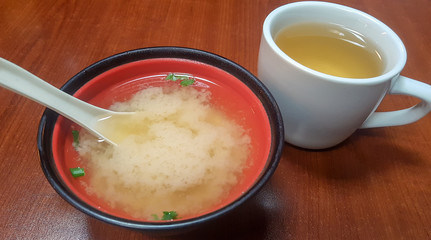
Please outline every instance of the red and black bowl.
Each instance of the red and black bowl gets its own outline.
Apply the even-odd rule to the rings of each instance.
[[[73,139],[70,133],[77,125],[47,108],[41,119],[37,138],[42,169],[48,181],[59,195],[74,207],[92,217],[114,225],[154,233],[172,234],[195,228],[222,216],[236,208],[256,194],[274,173],[281,157],[284,144],[282,118],[276,102],[266,87],[251,73],[239,65],[223,57],[207,52],[195,49],[176,47],[154,47],[127,51],[101,60],[84,69],[69,80],[61,89],[63,91],[89,103],[106,109],[114,102],[126,99],[141,89],[158,84],[156,77],[163,73],[179,72],[193,75],[201,82],[195,87],[204,87],[212,93],[211,103],[222,107],[228,116],[239,122],[247,129],[251,139],[251,152],[248,162],[251,167],[245,169],[239,182],[220,204],[199,215],[186,217],[172,221],[151,221],[135,218],[114,209],[104,202],[86,191],[84,185],[70,174],[69,169],[76,166],[79,158],[73,146]]]

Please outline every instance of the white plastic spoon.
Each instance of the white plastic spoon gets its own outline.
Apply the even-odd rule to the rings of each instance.
[[[22,68],[0,57],[0,86],[33,100],[45,106],[76,123],[83,127],[96,136],[114,145],[117,145],[114,139],[108,139],[104,133],[99,130],[96,130],[97,123],[101,120],[107,119],[115,116],[117,119],[122,116],[128,117],[135,112],[116,112],[97,107],[76,98],[58,89]]]

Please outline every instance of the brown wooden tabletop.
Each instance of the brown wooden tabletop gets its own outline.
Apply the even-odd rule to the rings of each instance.
[[[324,151],[308,151],[286,144],[280,164],[272,178],[259,194],[235,211],[196,231],[167,239],[421,239],[431,239],[431,114],[417,122],[406,126],[360,130],[339,146]],[[155,46],[182,46],[206,50],[229,58],[256,74],[258,53],[263,20],[272,10],[291,1],[273,0],[129,0],[96,0],[92,1],[70,0],[1,0],[0,5],[0,56],[21,66],[57,87],[61,87],[71,77],[87,66],[101,59],[126,50]],[[0,87],[0,239],[160,239],[135,231],[114,226],[92,218],[77,210],[62,199],[49,184],[42,172],[36,145],[37,129],[44,107]],[[431,0],[336,0],[336,2],[362,10],[381,20],[393,29],[406,44],[408,59],[403,75],[431,84]],[[418,100],[410,97],[388,96],[378,110],[394,110],[414,105]]]

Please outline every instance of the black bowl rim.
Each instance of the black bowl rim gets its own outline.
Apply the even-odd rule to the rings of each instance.
[[[155,58],[178,58],[194,60],[215,66],[231,74],[236,77],[244,83],[252,90],[262,103],[268,115],[271,129],[271,145],[265,169],[251,188],[232,203],[216,211],[194,218],[182,220],[163,222],[142,222],[116,217],[100,211],[94,208],[77,198],[61,180],[55,168],[52,153],[52,136],[54,126],[59,115],[50,109],[45,110],[39,124],[37,139],[37,143],[42,169],[48,181],[57,193],[70,204],[79,210],[99,220],[115,225],[133,229],[155,232],[178,230],[194,227],[219,217],[231,211],[253,196],[261,189],[274,173],[278,165],[282,154],[284,143],[284,132],[282,119],[280,111],[276,102],[267,88],[262,84],[260,80],[243,67],[232,61],[213,53],[197,49],[181,47],[168,47],[156,47],[142,48],[123,52],[103,59],[89,66],[74,76],[61,87],[61,90],[69,94],[73,94],[83,85],[98,75],[114,67],[128,63],[141,60]]]

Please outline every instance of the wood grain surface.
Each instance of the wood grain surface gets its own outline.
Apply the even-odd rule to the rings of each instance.
[[[155,237],[139,232],[110,225],[87,216],[66,203],[50,186],[42,172],[36,146],[37,127],[44,108],[37,104],[0,87],[0,239],[272,239],[431,239],[431,114],[413,124],[397,127],[361,130],[337,147],[321,151],[309,151],[286,144],[283,156],[275,174],[258,195],[232,213],[202,228],[184,235],[169,237]],[[94,62],[122,51],[153,46],[185,46],[209,51],[231,59],[257,75],[257,61],[262,25],[267,14],[277,7],[290,2],[277,0],[108,0],[0,0],[0,56],[17,64],[57,87],[61,86],[76,73]],[[431,0],[336,0],[336,2],[362,10],[381,20],[397,32],[406,45],[409,58],[402,74],[431,84]],[[403,96],[387,96],[378,110],[395,110],[415,104],[419,100]]]

